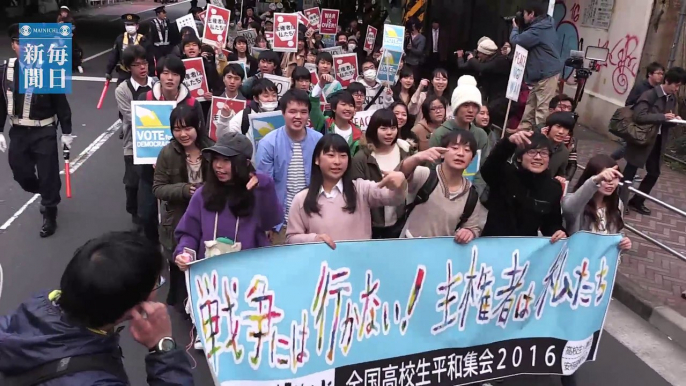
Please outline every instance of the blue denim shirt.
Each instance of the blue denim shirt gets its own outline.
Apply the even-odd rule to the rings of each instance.
[[[278,199],[286,212],[287,182],[288,168],[291,161],[293,142],[286,132],[286,128],[282,126],[268,134],[259,141],[255,160],[257,170],[272,177],[274,181]],[[310,128],[307,128],[307,134],[301,143],[306,180],[306,184],[310,184],[311,167],[314,149],[322,134]],[[279,224],[276,228],[277,232],[281,230],[284,224]]]

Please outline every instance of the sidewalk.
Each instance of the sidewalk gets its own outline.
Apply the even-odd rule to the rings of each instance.
[[[632,238],[633,249],[622,255],[614,291],[614,297],[686,348],[686,301],[680,296],[686,288],[686,263],[638,235],[626,230],[626,235]],[[686,254],[686,218],[668,210],[648,200],[646,204],[652,212],[651,216],[643,216],[632,211],[625,218],[625,222],[640,231],[658,240],[682,254]],[[686,208],[686,175],[672,170],[667,164],[663,164],[658,184],[651,192],[652,196],[682,210]],[[575,135],[578,139],[579,165],[585,165],[594,154],[609,154],[620,145],[586,128],[575,129]],[[583,171],[578,169],[576,177],[580,176]]]

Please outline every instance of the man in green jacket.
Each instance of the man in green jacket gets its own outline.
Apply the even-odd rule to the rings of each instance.
[[[474,124],[474,119],[480,110],[482,102],[482,98],[474,77],[466,75],[459,78],[457,86],[452,95],[451,102],[454,118],[445,122],[431,136],[428,144],[432,147],[439,147],[443,136],[450,132],[459,129],[469,130],[475,136],[477,143],[477,150],[480,154],[479,165],[479,170],[488,156],[489,148],[488,134],[485,131]],[[482,180],[480,172],[476,172],[473,182],[480,195],[485,188],[486,183]]]

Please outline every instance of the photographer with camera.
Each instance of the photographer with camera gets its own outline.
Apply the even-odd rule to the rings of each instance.
[[[544,123],[548,113],[548,105],[551,99],[556,95],[558,78],[563,68],[563,64],[558,53],[557,45],[558,39],[553,18],[547,15],[547,7],[539,0],[529,0],[523,9],[522,15],[513,19],[513,27],[510,37],[510,43],[514,46],[519,45],[528,50],[528,56],[525,73],[525,82],[531,87],[523,117],[518,129],[530,130],[540,123]]]
[[[477,73],[479,88],[487,103],[491,103],[496,100],[501,98],[505,98],[511,64],[507,57],[502,55],[498,47],[493,40],[487,37],[483,37],[479,41],[475,55],[471,53],[465,53],[461,50],[456,52],[459,68],[469,70]]]

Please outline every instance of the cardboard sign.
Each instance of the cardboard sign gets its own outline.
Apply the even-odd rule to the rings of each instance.
[[[317,72],[316,65],[308,63],[305,63],[305,67],[309,70],[311,77],[311,83],[310,87],[309,92],[311,92],[316,84],[318,84],[319,80]]]
[[[277,88],[277,92],[279,100],[290,88],[291,86],[291,79],[286,77],[273,75],[269,74],[264,74],[264,78],[271,80],[275,84]]]
[[[320,32],[323,34],[332,34],[334,35],[338,32],[339,10],[331,9],[321,9],[321,17]]]
[[[299,23],[304,25],[307,29],[308,28],[310,27],[310,20],[301,12],[297,12],[298,18]]]
[[[358,70],[357,54],[353,53],[333,56],[334,64],[334,70],[336,78],[344,88],[348,87],[350,83],[354,82],[357,77],[359,71]]]
[[[238,36],[242,36],[247,40],[249,48],[254,46],[255,45],[255,41],[257,37],[257,32],[254,30],[250,29],[248,30],[240,30],[236,32]]]
[[[226,5],[223,2],[223,0],[210,0],[210,3],[215,6],[218,7],[223,7]]]
[[[298,34],[297,32],[298,28],[298,15],[296,14],[275,13],[275,23],[274,27],[275,31],[275,37],[273,45],[273,50],[277,52],[297,52]]]
[[[328,52],[333,56],[339,55],[343,55],[344,54],[343,49],[341,46],[335,46],[333,47],[327,47],[320,49],[320,52]]]
[[[202,11],[203,12],[198,13],[198,16],[203,23],[206,23],[206,10]]]
[[[336,34],[322,34],[322,40],[321,40],[324,47],[332,47],[336,46],[335,35]]]
[[[147,165],[155,164],[160,151],[168,144],[172,137],[170,122],[170,114],[176,105],[176,101],[131,101],[131,109],[134,165],[149,164]]]
[[[313,8],[311,8],[303,10],[304,14],[309,21],[309,27],[310,27],[316,30],[319,30],[320,26],[320,9],[317,7]]]
[[[250,127],[252,130],[254,143],[257,148],[258,143],[261,139],[272,131],[285,125],[285,120],[281,111],[272,111],[274,112],[252,113],[248,116]]]
[[[364,45],[364,49],[369,55],[373,50],[376,42],[378,31],[374,26],[368,25],[365,37]]]
[[[221,97],[212,96],[210,117],[211,116],[210,126],[210,130],[209,135],[212,140],[217,141],[217,135],[219,116],[221,112],[226,104],[231,109],[231,113],[229,114],[229,118],[233,118],[233,116],[237,113],[244,110],[246,106],[246,100],[238,100]]]
[[[379,68],[377,74],[377,79],[382,82],[385,82],[394,84],[396,81],[396,75],[398,71],[400,62],[402,58],[403,54],[401,51],[382,50],[382,56],[379,63]]]
[[[205,24],[203,32],[202,42],[212,45],[219,43],[224,46],[227,40],[228,34],[228,29],[231,12],[227,9],[215,6],[216,5],[209,5],[207,9],[207,21]]]
[[[366,110],[368,111],[364,111],[356,112],[353,118],[353,123],[359,127],[363,132],[367,130],[371,116],[373,115],[376,110]]]
[[[251,55],[257,60],[261,52],[268,51],[268,49],[264,48],[252,47],[251,50]]]
[[[528,54],[528,50],[518,45],[515,48],[515,52],[513,58],[506,94],[507,98],[515,102],[519,101],[519,96],[525,70]]]
[[[404,52],[405,27],[401,26],[394,25],[388,24],[384,24],[384,31],[382,48],[392,51]]]
[[[185,78],[183,82],[189,90],[192,96],[199,101],[205,101],[212,97],[210,92],[203,62],[203,58],[192,58],[183,60],[186,70]]]
[[[183,27],[190,27],[195,31],[196,35],[196,36],[200,36],[195,20],[192,14],[189,14],[182,17],[176,19],[176,21],[177,27],[180,32]]]
[[[269,42],[270,46],[274,47],[274,32],[270,31],[265,31],[264,33],[265,39]]]

